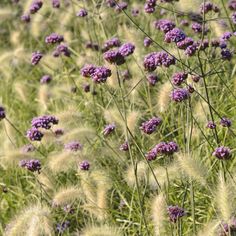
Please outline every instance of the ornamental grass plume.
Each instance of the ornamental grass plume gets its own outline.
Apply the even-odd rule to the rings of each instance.
[[[168,81],[166,82],[162,85],[161,86],[157,96],[158,96],[157,99],[157,108],[161,113],[165,112],[168,108],[170,101],[170,96],[169,96],[172,90],[172,86],[170,82]]]
[[[5,232],[5,236],[27,236],[36,235],[34,236],[40,235],[51,236],[53,235],[53,231],[51,215],[50,209],[46,206],[38,205],[40,204],[36,204],[31,206],[30,206],[22,210],[22,212],[17,214],[15,218],[7,225]]]
[[[47,111],[49,103],[50,103],[51,94],[50,89],[47,85],[43,85],[39,87],[38,92],[38,96],[37,100],[39,107],[41,113],[43,113]]]
[[[121,236],[123,235],[122,230],[114,226],[104,225],[97,226],[93,225],[88,225],[84,230],[83,228],[82,234],[84,236],[117,236]],[[79,233],[75,235],[78,236],[82,235],[81,234]]]
[[[179,153],[178,155],[177,153],[177,157],[179,165],[184,174],[187,175],[190,179],[194,180],[203,185],[205,185],[207,184],[207,180],[206,180],[208,172],[208,170],[206,166],[199,160],[201,159],[196,158],[196,154],[190,155],[189,155],[186,153]]]
[[[151,209],[152,220],[154,227],[155,236],[156,236],[167,235],[166,226],[168,220],[167,211],[166,212],[167,206],[164,194],[162,193],[158,194],[160,195],[155,196],[152,202]]]
[[[213,220],[206,224],[198,231],[197,236],[204,236],[202,235],[211,236],[215,236],[217,232],[217,228],[218,228],[220,222],[216,220]]]
[[[65,186],[67,187],[63,187],[55,192],[52,200],[53,206],[65,206],[69,204],[71,205],[72,204],[77,200],[81,199],[81,189],[80,189],[76,186]]]

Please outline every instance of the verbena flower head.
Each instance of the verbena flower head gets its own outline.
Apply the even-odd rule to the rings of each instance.
[[[114,64],[121,65],[125,63],[125,59],[124,58],[119,51],[120,50],[110,50],[106,52],[103,55],[105,60],[112,64]]]
[[[158,81],[159,79],[157,75],[153,74],[149,74],[147,77],[148,82],[151,86],[155,86],[155,85]]]
[[[187,89],[183,88],[176,88],[178,89],[174,89],[171,93],[171,99],[176,102],[181,102],[188,99],[189,97],[189,93]]]
[[[116,3],[115,6],[115,10],[118,12],[120,12],[126,9],[127,9],[128,5],[128,3],[124,2],[118,2],[120,3]]]
[[[222,49],[221,52],[221,58],[224,60],[229,60],[230,61],[231,60],[233,56],[231,51],[230,50],[226,48],[227,49]]]
[[[173,73],[172,79],[172,83],[177,86],[181,85],[187,78],[188,76],[188,74],[183,72],[178,72],[174,74]]]
[[[5,108],[2,106],[0,106],[0,120],[4,119],[6,117]]]
[[[83,91],[87,93],[90,92],[90,84],[84,84],[83,87]]]
[[[176,205],[177,206],[168,206],[167,210],[169,217],[170,221],[174,223],[176,223],[179,219],[180,218],[186,215],[186,214],[183,208],[180,207]]]
[[[81,162],[80,165],[80,169],[83,170],[88,171],[90,167],[90,163],[86,160],[85,160]]]
[[[116,4],[115,0],[106,0],[106,3],[108,7],[112,7],[112,8],[116,6]]]
[[[91,76],[93,81],[96,83],[102,83],[106,82],[107,78],[111,76],[111,70],[103,66],[99,66],[101,67],[96,67],[94,71]]]
[[[212,121],[209,121],[206,127],[210,129],[215,129],[216,128],[216,124]]]
[[[27,138],[28,136],[29,140],[34,141],[41,141],[41,140],[43,137],[43,133],[38,130],[37,128],[34,127],[30,128],[27,132]]]
[[[59,121],[55,116],[49,115],[45,115],[37,117],[36,117],[32,119],[31,123],[32,127],[37,128],[39,128],[50,129],[52,125],[55,125],[59,123]]]
[[[62,44],[61,42],[61,44],[57,46],[55,51],[59,57],[59,55],[63,55],[67,57],[70,57],[71,52],[70,51],[67,45],[66,44]]]
[[[109,124],[107,125],[106,125],[103,131],[104,136],[108,136],[110,134],[114,132],[116,127],[115,124]]]
[[[27,144],[25,145],[21,148],[21,151],[24,153],[32,152],[36,149],[35,148],[32,144]]]
[[[149,47],[152,43],[153,42],[150,38],[146,37],[144,39],[144,45],[145,47]]]
[[[82,9],[75,15],[79,17],[84,17],[88,15],[88,13],[86,9]]]
[[[153,13],[155,10],[156,4],[156,0],[146,0],[146,2],[144,6],[144,9],[146,13]]]
[[[142,123],[140,127],[140,128],[143,132],[147,134],[151,134],[156,131],[157,126],[159,126],[162,122],[162,120],[161,119],[157,117],[153,117],[153,118],[149,120]]]
[[[120,40],[116,37],[115,37],[113,38],[112,38],[108,40],[104,43],[103,49],[106,51],[114,47],[119,47],[121,44]]]
[[[230,32],[224,32],[222,36],[221,35],[221,40],[227,41],[234,35]]]
[[[52,81],[52,77],[49,75],[45,75],[41,77],[40,82],[42,84],[47,84],[51,82]]]
[[[232,12],[231,19],[234,25],[235,23],[236,25],[236,12],[234,12],[233,14]]]
[[[219,146],[221,147],[218,147],[214,150],[213,155],[219,159],[222,160],[226,160],[230,159],[231,155],[231,151],[230,148],[223,146]]]
[[[97,43],[91,42],[87,42],[86,44],[86,48],[93,49],[91,50],[99,51],[99,45]]]
[[[54,0],[50,1],[52,2],[52,7],[55,8],[60,8],[60,0]]]
[[[41,164],[39,160],[35,159],[30,159],[32,160],[21,160],[19,163],[20,167],[26,168],[28,170],[32,172],[36,172],[40,173],[41,168]]]
[[[233,235],[236,233],[236,218],[234,217],[232,217],[228,223],[221,222],[221,224],[219,226],[219,236],[228,236],[229,234],[229,233]]]
[[[194,43],[194,40],[192,38],[188,37],[185,38],[185,39],[179,42],[176,43],[178,44],[176,44],[179,49],[186,49],[186,48]]]
[[[133,53],[135,49],[135,45],[131,43],[126,43],[122,45],[119,47],[119,53],[124,57],[126,57],[132,54],[133,54]]]
[[[75,152],[81,150],[82,150],[82,144],[80,142],[76,141],[72,141],[70,142],[66,144],[65,144],[64,148],[67,150]]]
[[[128,151],[129,150],[129,146],[127,141],[126,141],[122,144],[121,145],[119,149],[122,151]]]
[[[191,26],[193,31],[197,33],[201,33],[202,31],[202,25],[199,23],[196,22],[191,25],[193,26]]]
[[[131,11],[132,16],[134,17],[138,16],[140,12],[138,8],[133,8]]]
[[[42,6],[43,6],[43,2],[40,0],[34,0],[30,6],[30,9],[29,10],[31,14],[34,14],[39,11]]]
[[[225,117],[222,117],[221,122],[220,120],[220,124],[224,127],[230,127],[232,125],[232,121],[229,119]]]
[[[60,43],[65,40],[64,39],[64,38],[63,36],[56,33],[53,33],[49,35],[45,38],[45,42],[48,44],[53,44]]]
[[[26,22],[24,23],[29,23],[31,20],[31,18],[29,14],[23,14],[21,17],[21,21]]]
[[[56,137],[59,137],[63,135],[64,134],[64,130],[60,128],[59,128],[55,130],[54,129],[54,133]]]
[[[230,10],[236,10],[236,0],[231,0],[228,2],[228,6]]]
[[[173,42],[177,43],[185,39],[185,37],[186,37],[184,32],[180,29],[179,28],[175,28],[169,31],[165,34],[165,40],[164,38],[165,42],[169,43],[172,42]]]
[[[56,228],[56,229],[59,234],[63,234],[69,227],[70,226],[70,222],[68,221],[66,221],[62,223],[57,223]]]
[[[81,75],[85,77],[91,77],[94,72],[96,68],[97,67],[91,64],[87,64],[83,66],[80,71]]]
[[[190,57],[194,55],[196,53],[197,49],[198,49],[197,44],[195,44],[195,43],[191,45],[186,48],[184,52],[185,54],[186,55]]]
[[[31,62],[32,65],[37,65],[40,61],[42,59],[43,55],[41,52],[37,51],[32,53]]]
[[[165,19],[161,19],[154,22],[154,27],[159,30],[164,31],[162,32],[166,33],[171,30],[175,28],[175,23],[172,22],[172,21]]]
[[[219,12],[219,8],[214,4],[209,1],[206,2],[201,4],[200,8],[200,12],[203,14],[204,12],[205,14],[209,12],[210,11]]]

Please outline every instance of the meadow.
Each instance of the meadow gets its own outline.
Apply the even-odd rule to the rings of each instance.
[[[9,236],[149,236],[236,236],[236,163],[235,158],[236,144],[236,61],[235,57],[236,35],[236,0],[68,0],[0,0],[0,188],[0,235]]]

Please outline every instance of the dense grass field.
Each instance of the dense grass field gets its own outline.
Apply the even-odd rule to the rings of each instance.
[[[236,67],[235,63],[236,29],[236,0],[214,0],[210,1],[197,0],[84,0],[0,0],[0,7],[0,144],[0,235],[11,236],[38,236],[61,235],[84,236],[209,236],[213,235],[222,236],[236,235],[236,124]]]

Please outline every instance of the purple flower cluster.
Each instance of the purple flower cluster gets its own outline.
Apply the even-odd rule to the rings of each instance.
[[[233,56],[231,51],[230,50],[226,48],[227,49],[222,49],[221,52],[221,58],[224,60],[229,60],[230,61],[231,60]]]
[[[33,127],[31,128],[27,131],[27,132],[26,136],[32,141],[41,141],[41,140],[43,137],[43,133],[38,130],[37,128]]]
[[[109,124],[107,125],[106,125],[103,131],[104,136],[108,136],[110,134],[114,132],[116,127],[115,124]]]
[[[169,142],[162,142],[158,144],[147,153],[146,156],[147,160],[151,161],[156,159],[157,155],[172,155],[176,152],[177,152],[179,148],[176,142],[171,141]]]
[[[121,54],[119,51],[120,50],[108,50],[110,51],[106,51],[103,55],[104,59],[108,62],[112,64],[114,64],[121,65],[125,63],[125,59]]]
[[[0,107],[0,120],[4,119],[6,117],[5,108],[1,106]]]
[[[36,117],[32,119],[31,124],[32,127],[35,128],[39,128],[50,129],[52,125],[54,125],[58,124],[59,120],[54,116],[48,115],[44,115],[42,116]]]
[[[127,141],[126,141],[122,144],[121,144],[119,149],[122,151],[128,151],[129,150],[129,146]]]
[[[126,43],[122,44],[119,48],[119,53],[124,57],[126,57],[132,54],[133,54],[133,53],[135,49],[135,45],[131,43]]]
[[[75,152],[79,150],[82,150],[82,146],[80,142],[76,141],[72,141],[64,145],[64,148],[67,150]]]
[[[160,30],[165,33],[166,33],[171,30],[175,28],[175,23],[172,22],[172,21],[165,19],[161,19],[154,22],[154,27],[159,30]]]
[[[224,127],[230,127],[232,125],[232,121],[229,119],[225,117],[222,117],[221,122],[220,120],[220,124]]]
[[[176,102],[181,102],[188,99],[190,95],[189,96],[189,91],[187,89],[183,88],[176,88],[178,89],[174,89],[171,93],[171,95],[170,95],[172,100]]]
[[[200,33],[204,32],[204,34],[208,32],[208,30],[205,26],[203,30],[203,25],[199,23],[195,22],[191,24],[193,25],[191,26],[192,30],[196,33]]]
[[[231,156],[231,152],[230,148],[222,146],[218,147],[214,150],[213,155],[219,159],[222,160],[226,160],[230,159]]]
[[[174,74],[173,73],[172,79],[172,83],[177,86],[179,86],[187,79],[188,75],[187,73],[182,72],[178,72]]]
[[[88,13],[86,9],[81,9],[76,15],[76,16],[81,17],[85,17],[89,14]]]
[[[42,59],[43,55],[41,52],[37,51],[32,53],[31,62],[32,65],[37,65],[40,61]]]
[[[97,43],[91,42],[87,42],[85,47],[96,51],[99,51],[99,45]]]
[[[168,31],[165,35],[165,40],[164,38],[165,42],[167,42],[168,43],[173,42],[177,43],[185,39],[186,37],[185,33],[180,29],[178,28],[173,28],[172,30]]]
[[[153,42],[150,38],[146,37],[144,38],[144,42],[143,42],[145,47],[149,47]]]
[[[48,84],[52,81],[52,77],[49,75],[45,75],[41,77],[40,82],[42,84]]]
[[[149,74],[147,77],[148,82],[151,86],[155,86],[155,85],[158,81],[159,79],[157,75],[153,74]]]
[[[179,219],[180,218],[186,215],[185,210],[182,208],[176,205],[177,206],[168,206],[167,210],[169,217],[169,218],[171,222],[176,223]]]
[[[115,3],[115,10],[118,12],[120,12],[127,9],[128,5],[128,3],[124,2],[118,2],[120,3]]]
[[[141,124],[140,129],[141,130],[145,133],[147,134],[151,134],[156,131],[157,126],[159,126],[162,122],[162,120],[161,119],[157,117],[154,117],[150,119],[151,120],[146,121]]]
[[[21,17],[21,21],[26,22],[24,23],[29,23],[31,20],[31,18],[29,14],[23,14]]]
[[[219,13],[219,7],[218,9],[217,5],[214,4],[208,1],[203,3],[202,3],[200,7],[200,11],[203,15],[204,12],[205,14],[209,12],[209,11],[213,11],[217,13],[218,11]]]
[[[149,53],[149,54],[145,56],[144,61],[144,66],[145,70],[152,72],[153,71],[159,66],[163,66],[168,67],[175,64],[175,58],[171,56],[168,55],[168,53],[162,51],[160,52],[155,52]]]
[[[63,36],[56,33],[53,33],[51,34],[45,38],[45,42],[48,44],[53,44],[60,43],[65,40],[64,39],[64,38]]]
[[[43,4],[44,3],[40,0],[34,0],[30,6],[30,9],[29,10],[31,14],[34,14],[39,11]]]
[[[87,64],[82,68],[81,69],[80,73],[81,71],[82,76],[87,77],[91,77],[94,82],[97,83],[102,83],[106,82],[107,78],[111,76],[111,70],[103,66],[97,67],[93,65],[89,64]]]
[[[226,41],[227,41],[234,35],[230,32],[224,32],[222,36],[221,35],[221,40]]]
[[[88,171],[90,167],[90,163],[86,160],[85,160],[81,162],[80,165],[80,169],[83,170]]]
[[[194,40],[192,38],[188,37],[187,37],[183,40],[176,43],[178,44],[176,44],[179,49],[185,49],[194,43]]]
[[[116,6],[116,4],[115,0],[106,0],[106,2],[107,6],[112,8]]]
[[[228,6],[230,10],[236,10],[236,0],[231,0],[228,2]]]
[[[216,128],[216,124],[212,121],[209,121],[206,127],[210,129],[215,129]]]
[[[59,137],[63,135],[64,134],[64,130],[60,128],[59,128],[55,130],[54,133],[56,137]]]
[[[120,40],[116,37],[115,37],[113,38],[112,38],[108,40],[104,43],[103,50],[106,51],[114,47],[119,47],[121,44]]]
[[[234,25],[235,23],[236,25],[236,12],[234,12],[233,14],[232,12],[231,19]]]
[[[35,159],[30,159],[32,160],[21,160],[19,163],[20,167],[26,168],[28,170],[32,172],[36,172],[40,173],[41,168],[41,164],[39,160]]]
[[[57,223],[56,228],[57,231],[60,235],[64,233],[66,229],[70,226],[70,222],[68,221],[66,221],[62,223]]]
[[[233,235],[236,233],[236,218],[234,217],[233,216],[230,220],[230,222],[226,223],[222,222],[219,226],[219,236],[229,236],[230,234]]]
[[[144,7],[145,12],[151,14],[149,13],[153,13],[155,10],[156,4],[156,0],[146,0]]]
[[[55,48],[57,49],[53,52],[53,56],[55,57],[59,57],[57,56],[63,55],[67,57],[70,57],[71,52],[70,51],[67,45],[62,43],[60,44]]]
[[[60,8],[60,0],[52,0],[51,3],[52,3],[52,7],[55,8]]]

